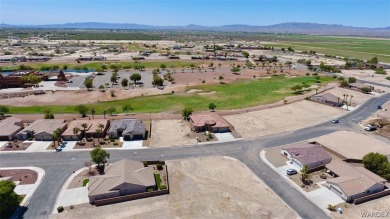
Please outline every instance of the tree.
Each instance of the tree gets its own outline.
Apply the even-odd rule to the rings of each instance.
[[[4,117],[6,113],[10,112],[9,111],[9,108],[8,107],[4,105],[0,105],[0,116]]]
[[[295,94],[296,94],[300,93],[303,87],[300,85],[296,85],[292,87],[291,86],[291,90],[293,90]]]
[[[348,83],[356,83],[356,78],[354,77],[349,77],[348,79]]]
[[[104,170],[104,166],[105,164],[110,157],[110,153],[109,153],[105,150],[99,147],[98,147],[94,149],[90,152],[90,154],[91,160],[98,165],[98,169],[102,171]],[[103,166],[101,166],[102,164]]]
[[[245,58],[248,58],[250,54],[246,51],[243,51],[242,54]]]
[[[301,173],[301,180],[304,184],[308,184],[309,182],[308,183],[309,179],[309,175],[308,173],[309,169],[307,165],[304,165],[300,171]]]
[[[88,125],[87,123],[82,123],[81,126],[83,129],[83,131],[82,131],[85,136],[86,127],[87,129]]]
[[[117,82],[117,74],[116,73],[112,73],[111,77],[110,78],[111,83],[113,84]]]
[[[107,111],[112,117],[113,113],[117,112],[116,111],[116,108],[112,106],[111,108],[110,106],[107,110]]]
[[[91,112],[92,118],[93,120],[94,118],[94,116],[96,112],[95,109],[91,109],[90,114]]]
[[[98,91],[104,92],[105,90],[105,86],[104,85],[100,85],[98,89],[100,90]]]
[[[125,88],[128,86],[128,79],[124,78],[123,78],[121,82],[122,87]]]
[[[343,80],[339,82],[340,87],[348,87],[349,85],[349,83],[347,81]]]
[[[14,182],[6,180],[2,180],[4,181],[0,181],[0,201],[1,199],[0,206],[0,218],[7,218],[12,215],[13,212],[18,208],[21,197],[15,193],[14,189],[16,186]]]
[[[368,87],[362,87],[361,90],[362,92],[367,94],[371,92],[371,89]]]
[[[81,130],[79,128],[75,127],[73,129],[73,133],[74,135],[78,135],[78,132]]]
[[[188,120],[190,115],[194,112],[193,111],[191,108],[185,107],[187,108],[183,109],[182,115],[184,119],[184,120]]]
[[[231,69],[232,73],[238,73],[240,70],[240,68],[236,66],[233,66]]]
[[[84,83],[85,87],[89,90],[93,87],[93,79],[87,77],[86,79],[85,77]]]
[[[122,109],[125,113],[126,111],[126,116],[129,110],[133,111],[134,110],[130,104],[127,104],[123,105]]]
[[[56,129],[51,135],[52,140],[53,139],[54,146],[56,145],[55,143],[59,141],[61,138],[62,129],[60,128]]]
[[[217,106],[213,103],[209,103],[208,108],[212,111],[214,111],[216,107]]]
[[[387,156],[379,153],[370,152],[363,157],[362,162],[364,164],[365,168],[377,174],[377,173],[381,172],[381,170],[383,167],[384,163],[387,163],[388,161]]]
[[[66,65],[65,66],[64,64],[63,69],[65,72],[68,68],[68,66]]]
[[[81,105],[77,105],[75,108],[75,111],[79,112],[79,115],[80,113],[82,117],[86,117],[86,113],[88,112],[88,107],[82,104]]]
[[[164,80],[160,77],[156,75],[153,77],[152,85],[155,86],[163,86],[164,82]]]
[[[167,68],[165,64],[161,64],[160,67],[163,71],[164,70]]]
[[[54,115],[53,112],[52,114],[50,110],[46,110],[44,115],[44,119],[54,119]]]
[[[141,76],[139,73],[135,73],[130,76],[130,80],[134,81],[135,84],[137,84],[137,81],[140,81],[142,77]]]

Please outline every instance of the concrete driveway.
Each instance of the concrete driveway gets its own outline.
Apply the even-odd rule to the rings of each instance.
[[[125,149],[142,149],[143,147],[143,140],[131,141],[123,141],[123,139],[121,136],[120,141],[123,142],[122,148]]]
[[[323,209],[326,209],[329,204],[336,205],[346,202],[337,195],[325,187],[321,187],[323,188],[320,188],[310,192],[307,192],[306,196],[311,200],[314,204]]]
[[[67,142],[66,146],[61,150],[64,151],[69,151],[73,150],[74,146],[76,145],[77,141],[65,141]]]
[[[30,191],[32,191],[36,185],[34,184],[27,184],[23,185],[17,185],[14,189],[15,193],[17,193],[19,195],[25,195],[30,193]]]
[[[31,152],[45,152],[48,147],[49,147],[52,142],[53,141],[32,141],[32,143],[26,150],[26,151]]]
[[[231,133],[214,133],[214,134],[217,138],[219,142],[225,142],[233,141],[237,140],[233,137]]]
[[[65,191],[62,196],[62,197],[59,198],[58,202],[58,206],[64,206],[64,207],[72,205],[76,205],[85,203],[89,203],[88,194],[88,187],[86,186],[84,187],[82,187],[70,189],[65,190]]]

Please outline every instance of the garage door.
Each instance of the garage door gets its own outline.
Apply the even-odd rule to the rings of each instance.
[[[300,170],[302,167],[296,160],[292,160],[292,165],[298,170]]]
[[[342,193],[332,186],[330,184],[330,190],[334,193],[338,195],[338,196],[342,198]]]

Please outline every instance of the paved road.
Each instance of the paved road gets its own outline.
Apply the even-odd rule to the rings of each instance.
[[[234,157],[240,160],[246,165],[292,208],[303,218],[329,218],[326,214],[295,189],[270,168],[260,160],[259,155],[260,151],[267,148],[310,139],[339,130],[350,130],[354,128],[356,122],[369,116],[373,111],[375,107],[389,100],[390,94],[386,94],[372,99],[368,101],[357,109],[350,113],[340,118],[340,124],[334,125],[329,122],[306,128],[293,132],[288,132],[275,135],[260,137],[255,139],[199,146],[197,145],[178,148],[167,148],[120,151],[110,151],[111,155],[110,163],[125,158],[137,160],[161,160],[180,159],[213,155]],[[45,178],[30,200],[24,218],[48,218],[55,202],[57,195],[63,184],[73,171],[77,170],[82,167],[85,162],[89,160],[89,152],[75,152],[54,153],[32,153],[10,154],[0,154],[0,167],[27,166],[34,166],[39,167],[45,170],[46,174]]]

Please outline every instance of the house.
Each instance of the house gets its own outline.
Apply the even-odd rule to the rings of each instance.
[[[10,141],[14,139],[19,131],[22,130],[23,124],[22,120],[18,118],[14,117],[10,117],[10,118],[5,119],[0,122],[0,141]]]
[[[311,97],[310,99],[313,101],[321,103],[332,106],[336,107],[340,107],[343,104],[339,97],[336,96],[330,93],[321,93],[323,94],[318,94]]]
[[[146,130],[144,125],[141,120],[134,118],[132,119],[112,120],[110,124],[110,129],[108,130],[108,134],[110,139],[116,139],[122,136],[125,141],[138,140],[143,140],[145,137]]]
[[[154,172],[153,167],[149,166],[145,167],[143,163],[139,161],[136,161],[123,159],[107,166],[106,170],[104,175],[96,176],[91,177],[88,186],[88,192],[89,202],[92,204],[98,200],[117,197],[121,196],[134,194],[147,192],[149,188],[156,189],[156,182],[154,176]]]
[[[291,164],[300,170],[306,165],[309,170],[323,166],[331,162],[332,158],[328,152],[323,149],[321,145],[315,142],[311,142],[307,143],[299,143],[287,146],[281,149],[281,154],[285,156],[289,159]]]
[[[327,179],[325,186],[343,199],[348,202],[352,202],[356,199],[382,191],[386,188],[385,184],[386,180],[377,175],[373,173],[361,166],[354,166],[338,159],[334,159],[330,164],[325,165],[330,175],[336,176],[328,180]]]
[[[109,120],[103,119],[94,119],[92,120],[74,120],[70,122],[67,129],[62,134],[63,139],[67,141],[75,141],[79,140],[84,137],[91,138],[91,137],[95,137],[105,136],[109,125]],[[98,135],[97,130],[100,130],[99,136]],[[87,124],[86,125],[84,129],[83,124]],[[99,127],[99,125],[103,125],[103,127]],[[79,131],[75,132],[75,130],[76,129]]]
[[[197,132],[210,131],[208,132],[218,133],[229,132],[231,127],[232,127],[227,121],[218,114],[215,112],[207,112],[205,113],[200,113],[192,114],[190,117],[190,122],[192,126],[192,130]]]
[[[40,141],[49,141],[53,140],[51,136],[56,129],[60,129],[63,131],[66,129],[67,125],[64,120],[52,119],[40,119],[35,121],[16,134],[16,137],[20,140],[26,140],[30,138],[35,138],[35,140]]]

